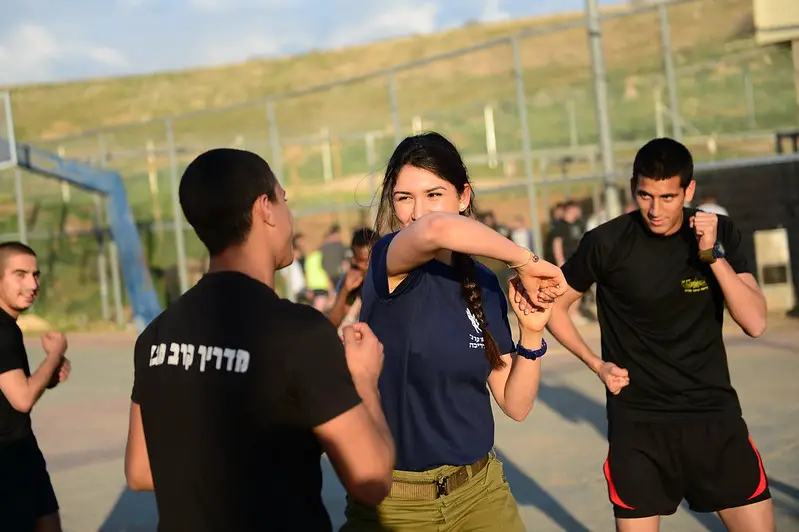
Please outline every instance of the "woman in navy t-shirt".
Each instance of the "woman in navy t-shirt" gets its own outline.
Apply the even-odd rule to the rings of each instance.
[[[367,322],[384,346],[385,358],[379,386],[383,408],[398,451],[391,493],[378,508],[367,508],[349,499],[343,530],[501,530],[511,532],[525,529],[494,450],[494,425],[489,390],[505,414],[520,422],[529,414],[539,385],[540,357],[547,351],[542,335],[553,299],[563,293],[566,285],[560,269],[473,219],[472,192],[466,168],[456,148],[438,133],[429,133],[405,139],[397,148],[387,167],[376,224],[382,237],[372,248],[370,264],[362,289],[361,321]],[[520,344],[514,346],[507,316],[507,302],[495,274],[469,255],[488,257],[505,262],[519,273],[510,286],[510,299],[520,324]]]

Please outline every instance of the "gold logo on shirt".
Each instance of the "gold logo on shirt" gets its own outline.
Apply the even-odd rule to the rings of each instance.
[[[706,281],[702,279],[685,279],[681,281],[681,285],[685,293],[695,293],[704,291],[708,290],[708,285]]]

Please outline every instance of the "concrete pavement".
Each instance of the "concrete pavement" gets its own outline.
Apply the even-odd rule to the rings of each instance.
[[[34,410],[35,431],[46,457],[60,503],[65,532],[107,531],[112,532],[155,530],[157,515],[151,494],[132,493],[124,488],[123,459],[132,372],[133,336],[122,334],[71,335],[69,356],[73,362],[73,379],[45,395]],[[497,412],[497,449],[505,465],[506,473],[529,531],[613,531],[613,521],[601,468],[607,452],[603,387],[594,376],[553,341],[544,363],[544,374],[536,406],[526,422],[516,423]],[[799,530],[799,364],[796,345],[799,340],[799,322],[773,318],[767,335],[754,341],[729,327],[727,341],[733,382],[739,392],[746,419],[770,477],[780,531]],[[702,516],[683,509],[663,522],[662,531],[694,532],[723,530],[716,516]],[[324,497],[336,525],[342,522],[343,491],[326,463]],[[33,367],[43,356],[37,339],[28,340]],[[590,325],[581,329],[588,342],[598,349],[598,330]]]

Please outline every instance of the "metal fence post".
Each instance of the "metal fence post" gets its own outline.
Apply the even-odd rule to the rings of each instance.
[[[605,68],[602,46],[601,25],[597,0],[586,0],[589,48],[593,74],[599,142],[603,166],[603,179],[605,187],[605,210],[610,219],[621,214],[621,206],[615,183],[615,166],[611,127],[608,104],[607,74]]]
[[[539,253],[543,253],[543,241],[538,210],[538,201],[534,179],[533,161],[531,147],[531,139],[528,122],[528,114],[519,41],[517,36],[511,40],[513,55],[517,103],[523,144],[522,149],[525,169],[530,220],[532,226],[534,246],[538,247]]]
[[[668,11],[665,4],[660,4],[658,8],[659,15],[662,49],[668,93],[670,113],[674,139],[678,141],[682,139],[682,123],[674,65],[673,61],[670,37],[670,27],[668,19]]]
[[[399,114],[397,98],[397,92],[395,71],[391,70],[388,74],[388,86],[390,110],[393,122],[395,147],[403,140],[401,124]]]
[[[98,272],[98,277],[100,285],[101,311],[101,316],[104,321],[110,320],[110,314],[109,295],[107,273],[107,263],[105,239],[105,230],[103,226],[102,205],[102,194],[95,193],[93,196],[95,207],[95,217],[97,228],[98,250],[97,262]],[[105,168],[107,155],[104,135],[99,132],[98,137],[99,165],[101,168]]]
[[[120,269],[117,246],[115,240],[111,238],[109,244],[109,259],[111,272],[112,290],[114,305],[116,322],[119,328],[124,327],[125,323],[123,311],[122,293]],[[110,212],[108,208],[108,200],[106,197],[105,205],[106,223],[108,223]]]
[[[754,89],[750,70],[748,65],[744,64],[743,69],[743,77],[748,123],[750,129],[755,129],[757,126],[755,100]]]
[[[18,159],[16,140],[10,96],[8,92],[0,93],[3,98],[3,108],[7,125],[6,135],[9,147],[9,153],[12,164],[14,164],[14,172],[15,194],[18,222],[19,241],[28,244],[24,204],[24,195],[22,183],[22,174],[20,168],[16,166]]]
[[[267,117],[269,128],[269,136],[272,155],[272,160],[270,166],[278,181],[282,182],[283,173],[281,145],[279,135],[278,125],[277,125],[275,108],[273,99],[267,102]]]
[[[27,229],[24,204],[24,196],[22,180],[22,172],[19,167],[15,167],[14,172],[15,193],[16,199],[16,204],[18,220],[18,226],[19,240],[26,244],[28,243],[27,234]]]
[[[179,189],[176,150],[172,120],[171,118],[166,118],[165,124],[170,163],[170,175],[174,226],[179,283],[181,294],[188,290],[188,277],[184,236],[183,217],[179,201]]]

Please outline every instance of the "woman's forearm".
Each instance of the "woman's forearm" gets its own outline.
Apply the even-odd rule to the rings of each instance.
[[[517,421],[523,421],[531,411],[539,386],[541,370],[541,359],[532,360],[516,355],[513,360],[512,367],[505,386],[503,409],[508,416]],[[542,332],[522,332],[520,337],[520,344],[527,349],[532,350],[540,349],[542,345]]]
[[[512,266],[525,264],[530,258],[530,251],[519,246],[487,226],[468,217],[449,213],[431,213],[421,218],[396,235],[389,248],[387,260],[387,269],[390,276],[407,273],[433,259],[440,250],[448,250],[465,254],[482,256],[502,261]]]

